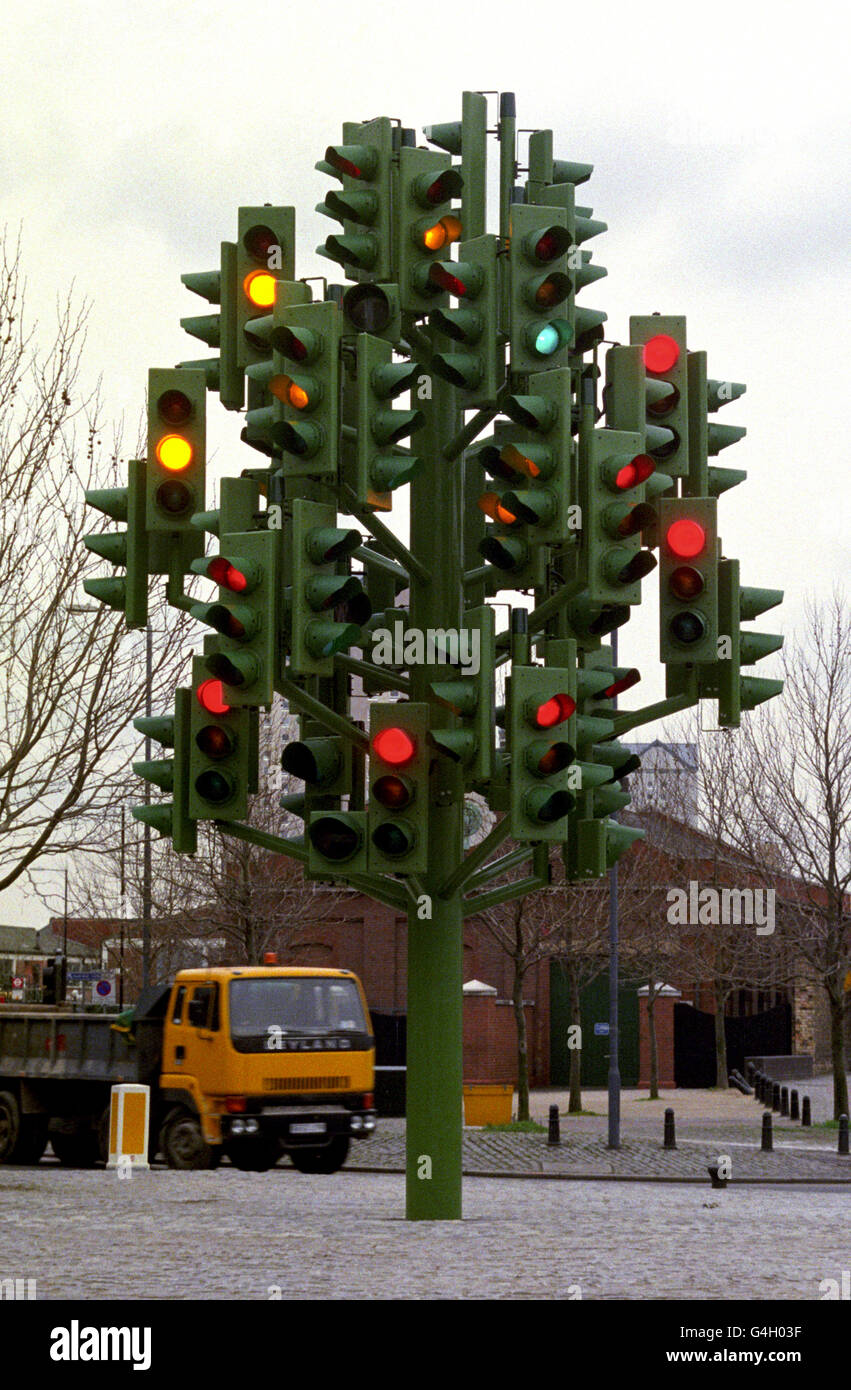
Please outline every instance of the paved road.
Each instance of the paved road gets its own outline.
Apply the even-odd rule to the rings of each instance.
[[[465,1174],[476,1175],[520,1174],[591,1178],[653,1178],[709,1182],[707,1167],[725,1153],[730,1158],[732,1181],[807,1181],[851,1183],[851,1157],[838,1155],[836,1133],[790,1127],[777,1132],[774,1151],[763,1153],[760,1147],[762,1109],[754,1104],[751,1121],[723,1127],[693,1122],[679,1130],[676,1151],[663,1149],[661,1128],[656,1124],[646,1131],[633,1124],[624,1133],[620,1150],[608,1150],[606,1130],[599,1123],[563,1121],[561,1146],[549,1147],[546,1135],[467,1129],[463,1136],[463,1161]],[[405,1155],[404,1120],[384,1119],[372,1139],[352,1147],[348,1167],[404,1171]]]
[[[463,1222],[405,1223],[402,1177],[346,1171],[328,1177],[305,1176],[283,1166],[264,1176],[223,1168],[217,1172],[179,1173],[159,1168],[123,1181],[106,1171],[73,1172],[45,1164],[36,1169],[0,1169],[0,1278],[36,1278],[39,1298],[266,1299],[364,1297],[566,1298],[580,1291],[585,1300],[619,1298],[759,1299],[821,1298],[819,1284],[851,1267],[847,1191],[815,1187],[731,1187],[721,1193],[693,1185],[467,1179]]]

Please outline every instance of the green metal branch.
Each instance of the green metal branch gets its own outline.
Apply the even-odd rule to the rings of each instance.
[[[532,892],[550,886],[547,878],[530,877],[496,889],[491,892],[472,899],[464,899],[463,915],[466,918],[525,896]]]
[[[399,673],[389,666],[376,666],[371,663],[351,657],[344,653],[337,653],[334,658],[335,665],[353,675],[381,684],[382,688],[408,694],[410,690],[410,678]]]
[[[694,674],[694,690],[671,697],[635,711],[626,711],[615,716],[613,722],[613,734],[617,737],[639,726],[681,711],[697,704],[699,699],[696,687],[698,679]]]
[[[276,687],[292,708],[308,715],[333,732],[339,734],[364,752],[368,752],[369,742],[367,735],[343,716],[330,709],[303,690],[290,679],[283,677],[277,682]]]
[[[527,844],[509,853],[501,859],[487,865],[467,883],[468,889],[474,891],[499,876],[524,863],[534,852],[532,845]]]
[[[470,852],[449,878],[445,880],[438,890],[438,897],[449,898],[464,885],[487,859],[491,852],[501,844],[509,834],[510,824],[507,815],[495,825],[493,829],[483,841]]]
[[[396,559],[407,574],[425,584],[430,583],[431,576],[429,571],[394,534],[371,512],[360,504],[353,489],[343,482],[340,487],[341,499],[345,504],[346,510],[358,520]]]
[[[179,553],[176,547],[169,557],[169,571],[166,587],[166,600],[169,606],[187,612],[197,603],[197,599],[192,598],[184,592],[184,572],[181,565]]]
[[[308,858],[308,847],[301,841],[289,840],[240,823],[216,821],[215,825],[220,832],[267,850],[287,856],[305,864]]]

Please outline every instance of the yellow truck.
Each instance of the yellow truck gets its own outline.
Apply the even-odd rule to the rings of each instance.
[[[224,1154],[240,1169],[265,1172],[285,1152],[302,1173],[332,1173],[345,1163],[351,1139],[367,1139],[375,1129],[374,1036],[362,984],[350,970],[263,966],[210,967],[179,971],[171,984],[144,990],[131,1015],[104,1014],[47,1005],[0,1005],[0,1163],[38,1163],[49,1139],[55,1154],[66,1166],[89,1166],[106,1157],[110,1088],[121,1081],[151,1085],[151,1155],[160,1150],[169,1166],[182,1169],[216,1168]]]

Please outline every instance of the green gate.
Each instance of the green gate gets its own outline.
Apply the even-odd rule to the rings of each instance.
[[[608,1082],[609,1050],[608,1035],[600,1030],[608,1024],[608,976],[603,973],[583,988],[580,994],[582,1041],[581,1079],[583,1087],[606,1087]],[[567,1045],[568,1031],[571,1021],[568,982],[560,963],[553,959],[550,966],[550,1079],[552,1087],[567,1086],[569,1082],[569,1053]],[[622,1087],[637,1087],[639,1071],[639,1033],[638,996],[634,985],[621,987],[619,991],[620,1054],[619,1058]]]

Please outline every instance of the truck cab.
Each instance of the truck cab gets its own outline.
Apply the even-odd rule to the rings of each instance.
[[[374,1038],[363,989],[354,974],[347,970],[267,966],[259,967],[215,967],[180,971],[172,984],[163,1020],[159,1144],[169,1165],[180,1168],[214,1167],[224,1152],[241,1169],[262,1170],[271,1166],[283,1150],[302,1172],[333,1172],[345,1162],[351,1139],[366,1139],[375,1129],[374,1082]]]

